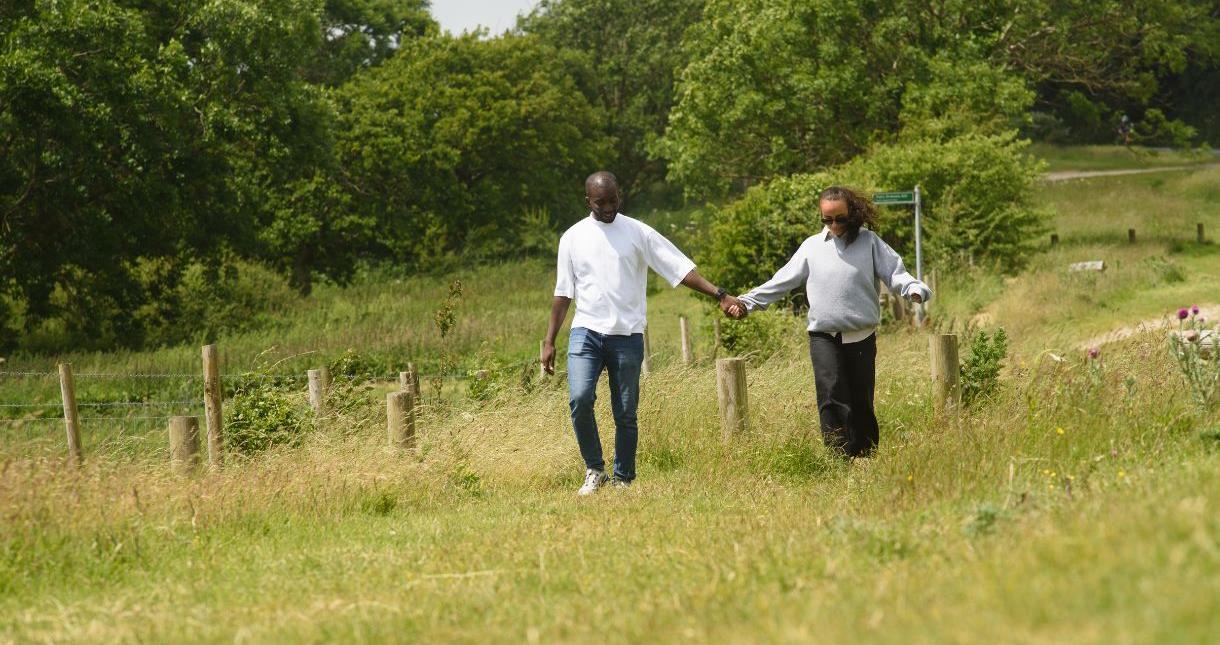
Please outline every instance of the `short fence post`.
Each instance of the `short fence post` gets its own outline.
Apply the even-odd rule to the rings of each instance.
[[[1197,225],[1197,244],[1205,244],[1205,233],[1204,224],[1200,221]]]
[[[691,340],[688,319],[684,316],[680,316],[680,336],[682,356],[684,364],[688,366],[693,363],[693,353],[691,345]]]
[[[1128,241],[1130,244],[1134,244],[1136,240],[1136,232],[1134,228],[1128,228]]]
[[[1059,234],[1051,234],[1050,239],[1050,245],[1053,247],[1059,244]]]
[[[180,471],[186,472],[191,470],[198,464],[199,442],[199,427],[198,418],[193,416],[172,416],[169,422],[168,430],[170,446],[170,460],[172,465]]]
[[[410,373],[411,391],[417,403],[421,396],[421,386],[419,372],[415,363],[410,361],[408,364],[408,372]]]
[[[309,401],[316,417],[323,417],[327,411],[327,397],[329,392],[331,381],[328,368],[322,367],[317,369],[307,371]]]
[[[958,407],[960,400],[959,375],[959,364],[957,338],[956,334],[934,334],[929,336],[931,373],[933,384],[933,401],[934,409],[938,414]]]
[[[220,466],[222,461],[222,386],[219,375],[219,366],[217,356],[217,346],[213,344],[202,347],[202,354],[204,373],[205,418],[207,433],[208,457],[209,466],[215,468]]]
[[[719,410],[722,423],[722,432],[724,440],[728,440],[734,435],[744,433],[748,427],[748,404],[746,374],[745,370],[746,362],[744,358],[725,358],[716,360],[717,387]]]
[[[651,371],[651,358],[650,337],[649,332],[646,326],[643,332],[643,349],[642,372],[644,374],[649,374]]]
[[[69,456],[70,461],[78,466],[83,460],[83,454],[80,433],[78,409],[75,394],[74,379],[71,364],[67,363],[62,363],[58,366]]]
[[[400,391],[387,394],[387,431],[390,448],[405,449],[412,447],[415,442],[415,424],[414,395],[408,391]]]

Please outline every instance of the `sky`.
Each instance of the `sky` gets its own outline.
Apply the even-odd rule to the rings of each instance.
[[[431,0],[432,14],[442,28],[457,34],[482,26],[488,27],[493,35],[497,35],[514,26],[518,12],[528,12],[536,4],[538,0]]]

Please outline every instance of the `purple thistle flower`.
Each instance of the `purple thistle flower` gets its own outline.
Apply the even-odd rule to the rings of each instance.
[[[1179,320],[1183,320],[1187,318],[1189,314],[1188,310],[1186,308],[1182,308],[1177,311],[1177,316]]]
[[[1087,354],[1090,359],[1096,359],[1100,356],[1100,351],[1099,347],[1093,346],[1095,347],[1091,347],[1087,350]]]
[[[1195,316],[1199,314],[1200,310],[1198,306],[1196,305],[1192,305],[1191,308],[1191,314]]]

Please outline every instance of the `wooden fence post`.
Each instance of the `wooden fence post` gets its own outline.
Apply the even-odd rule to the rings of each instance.
[[[959,364],[957,338],[956,334],[934,334],[929,336],[931,373],[933,385],[933,407],[937,414],[957,408],[960,403],[959,372]]]
[[[316,417],[323,417],[328,410],[327,402],[331,381],[328,368],[322,367],[317,369],[307,371],[309,401]]]
[[[688,366],[693,363],[693,354],[688,319],[684,316],[680,316],[679,322],[680,324],[680,338],[682,355],[684,364]]]
[[[419,372],[415,363],[410,361],[408,364],[408,372],[410,373],[411,383],[411,391],[417,404],[421,397],[421,384]]]
[[[1059,234],[1051,234],[1050,239],[1050,245],[1053,247],[1057,246],[1059,242]]]
[[[194,469],[198,462],[199,444],[199,427],[198,418],[193,416],[174,416],[170,418],[168,430],[170,447],[170,460],[172,465],[180,471],[187,472]]]
[[[203,346],[202,352],[204,375],[205,420],[206,424],[209,466],[215,468],[220,466],[222,462],[222,386],[219,375],[219,369],[216,344]]]
[[[83,454],[80,433],[78,409],[75,394],[74,379],[71,364],[67,363],[62,363],[58,365],[69,457],[72,463],[78,465],[83,462]]]
[[[1205,233],[1204,224],[1200,221],[1197,225],[1197,244],[1205,244]]]
[[[1128,243],[1133,245],[1136,241],[1136,230],[1133,228],[1128,228]]]
[[[405,449],[413,447],[415,440],[415,422],[414,395],[409,391],[400,391],[387,394],[387,425],[388,441],[391,448],[400,449]]]
[[[643,350],[642,373],[648,375],[651,371],[651,358],[650,337],[649,332],[646,326],[643,333]]]
[[[733,435],[744,433],[748,428],[748,404],[746,374],[745,369],[746,362],[744,358],[725,358],[716,360],[717,391],[723,438],[728,441]]]

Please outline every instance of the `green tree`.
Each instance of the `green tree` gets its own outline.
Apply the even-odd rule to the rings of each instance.
[[[566,71],[565,53],[529,37],[513,36],[484,41],[471,35],[430,37],[406,43],[397,56],[351,81],[337,92],[339,120],[336,137],[341,179],[356,212],[377,222],[383,251],[395,260],[427,267],[456,254],[492,255],[514,253],[518,226],[529,208],[544,208],[553,216],[580,214],[583,178],[603,163],[609,150],[598,113],[577,89],[575,81]],[[498,253],[486,253],[488,245],[496,245]]]
[[[314,59],[305,69],[305,78],[314,83],[335,86],[347,81],[359,70],[378,65],[392,55],[404,41],[435,33],[438,28],[428,11],[429,2],[425,0],[325,0],[321,23],[321,43]]]
[[[685,34],[701,17],[706,0],[541,0],[532,13],[520,20],[519,30],[536,35],[549,45],[581,53],[579,64],[573,71],[590,100],[603,109],[606,115],[606,131],[614,142],[614,159],[606,165],[616,171],[627,194],[649,197],[664,190],[666,163],[648,152],[649,145],[663,134],[666,120],[673,102],[675,75],[688,63],[683,44]]]
[[[325,120],[308,118],[330,108],[299,77],[299,65],[320,40],[319,5],[312,0],[217,0],[185,3],[102,0],[47,0],[6,6],[0,17],[0,190],[0,286],[19,307],[26,332],[49,318],[58,318],[72,335],[93,345],[139,344],[144,336],[135,312],[181,274],[181,270],[162,270],[151,283],[137,274],[141,259],[172,258],[181,266],[199,257],[216,266],[228,247],[249,255],[258,252],[256,228],[272,205],[270,186],[313,175],[311,155],[320,134],[309,126]]]

